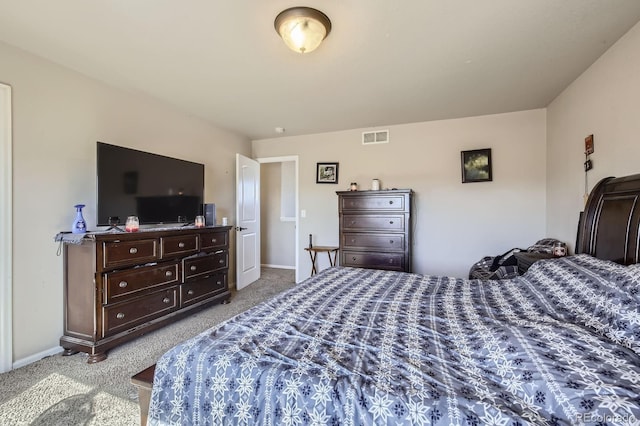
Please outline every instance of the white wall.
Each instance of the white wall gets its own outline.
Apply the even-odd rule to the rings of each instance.
[[[574,243],[579,213],[584,207],[583,195],[585,191],[583,164],[584,160],[584,140],[590,133],[594,135],[595,152],[591,155],[594,167],[588,174],[588,191],[602,178],[609,176],[619,176],[640,173],[640,24],[637,24],[547,107],[547,233]]]
[[[514,113],[384,127],[390,130],[390,144],[361,145],[361,132],[366,129],[253,141],[253,157],[270,157],[297,154],[299,158],[300,208],[306,210],[306,218],[300,218],[300,248],[308,246],[308,235],[312,234],[316,245],[338,245],[337,190],[346,190],[351,181],[359,182],[361,189],[370,188],[371,178],[380,178],[383,188],[412,188],[416,195],[413,263],[414,272],[465,277],[472,263],[487,254],[499,254],[513,247],[525,247],[545,236],[545,110],[534,110]],[[492,147],[493,165],[493,182],[461,184],[460,151]],[[316,162],[339,162],[339,181],[337,185],[315,183]],[[309,277],[310,263],[308,256],[300,255],[299,277]],[[320,256],[320,268],[328,267],[328,261]]]
[[[95,226],[96,140],[205,163],[205,202],[215,202],[219,216],[235,216],[235,152],[250,155],[250,142],[245,138],[216,128],[201,120],[186,115],[149,97],[120,91],[7,45],[0,43],[0,81],[13,87],[13,236],[13,360],[19,363],[57,347],[62,332],[63,272],[62,258],[56,256],[57,244],[52,240],[57,232],[70,229],[74,216],[73,204],[82,203],[87,205],[84,214],[90,230]]]

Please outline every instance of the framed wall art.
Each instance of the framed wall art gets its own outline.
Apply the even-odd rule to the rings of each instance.
[[[317,164],[316,183],[321,183],[338,184],[338,167],[339,163],[335,162],[322,162]]]
[[[462,151],[461,154],[462,183],[493,181],[492,180],[491,148],[483,149]]]

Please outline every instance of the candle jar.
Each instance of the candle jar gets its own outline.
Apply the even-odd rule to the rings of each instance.
[[[139,229],[139,220],[137,216],[128,216],[126,220],[125,227],[125,231],[130,232],[137,232]]]
[[[195,227],[201,228],[205,226],[205,217],[201,215],[199,215],[195,217],[195,223],[194,221]]]
[[[566,255],[567,253],[567,248],[565,243],[559,242],[553,246],[553,255],[556,257],[562,257]]]
[[[380,180],[378,179],[373,179],[371,189],[375,191],[381,190],[380,189]]]
[[[358,190],[358,186],[356,182],[351,182],[350,187],[350,191],[356,191]]]

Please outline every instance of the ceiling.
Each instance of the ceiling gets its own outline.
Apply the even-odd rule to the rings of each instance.
[[[309,0],[303,3],[289,0],[55,0],[0,0],[0,40],[125,90],[145,93],[221,127],[257,139],[279,137],[274,128],[285,127],[285,136],[473,116],[545,107],[567,86],[640,19],[640,0]],[[303,55],[290,51],[274,31],[273,20],[282,9],[299,5],[314,7],[329,15],[333,28],[327,39],[316,51]]]

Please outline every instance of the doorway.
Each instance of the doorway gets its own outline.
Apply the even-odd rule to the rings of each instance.
[[[0,233],[3,237],[0,241],[0,373],[12,370],[13,355],[12,340],[12,143],[11,86],[0,83],[0,190]]]
[[[298,273],[299,253],[299,238],[298,213],[299,209],[298,194],[298,156],[286,156],[282,157],[259,158],[255,160],[261,164],[261,189],[262,197],[261,230],[262,238],[261,257],[263,261],[263,266],[277,268],[295,270],[295,282],[299,281]]]

